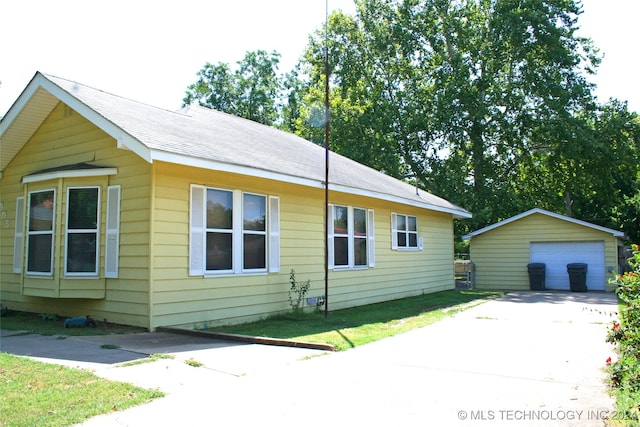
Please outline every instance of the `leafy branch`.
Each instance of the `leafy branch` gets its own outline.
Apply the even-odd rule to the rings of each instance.
[[[302,315],[303,311],[303,302],[305,297],[309,290],[310,286],[310,280],[303,282],[299,282],[296,280],[295,273],[294,269],[291,269],[290,276],[289,280],[291,285],[289,292],[289,302],[294,316],[298,317]]]

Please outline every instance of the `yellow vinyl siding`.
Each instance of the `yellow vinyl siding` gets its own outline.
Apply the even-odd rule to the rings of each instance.
[[[482,289],[524,290],[529,289],[527,265],[530,261],[530,242],[604,241],[605,251],[605,265],[615,267],[617,263],[617,239],[609,233],[604,232],[538,213],[528,216],[472,237],[470,248],[470,256],[475,265],[475,273],[476,287]],[[608,272],[606,277],[612,277]]]
[[[90,315],[99,320],[142,326],[151,329],[167,325],[195,326],[243,322],[288,310],[289,271],[294,268],[298,280],[311,280],[310,297],[324,295],[324,193],[322,189],[160,162],[148,164],[132,151],[118,148],[115,140],[60,102],[6,169],[0,182],[0,200],[8,225],[0,222],[0,300],[13,309],[37,312],[54,312],[62,316]],[[375,223],[375,268],[329,271],[329,303],[332,310],[453,288],[453,228],[452,215],[331,191],[330,203],[373,210]],[[218,277],[189,277],[189,226],[190,188],[193,184],[278,197],[280,216],[280,272]],[[54,279],[24,277],[12,272],[16,198],[27,197],[30,190],[56,188],[57,208]],[[101,187],[100,265],[98,278],[64,278],[64,208],[67,186],[93,186]],[[104,278],[107,186],[121,185],[119,262],[118,279]],[[110,176],[56,179],[22,185],[21,178],[37,171],[81,162],[117,168],[117,174]],[[391,249],[391,212],[416,216],[425,249],[401,251]]]
[[[312,280],[308,296],[324,295],[324,190],[316,189],[227,173],[204,170],[158,162],[154,166],[156,179],[153,250],[154,255],[153,290],[153,326],[180,325],[191,327],[242,322],[289,310],[288,297],[290,269],[295,269],[297,280]],[[453,228],[451,215],[433,212],[363,197],[330,192],[331,203],[375,210],[376,266],[372,268],[329,271],[329,303],[332,310],[453,288]],[[216,277],[189,277],[189,201],[191,184],[232,190],[236,189],[280,198],[280,272]],[[424,251],[391,251],[391,211],[418,216],[419,235],[424,238]]]
[[[2,229],[0,265],[0,299],[12,309],[39,312],[55,312],[62,316],[92,315],[97,319],[148,327],[148,229],[149,207],[149,165],[132,152],[116,149],[116,141],[74,111],[60,102],[4,171],[0,186],[0,200],[6,208],[10,227]],[[36,189],[55,188],[57,197],[54,273],[53,279],[24,277],[12,272],[16,198],[23,195],[28,203],[28,193]],[[66,190],[68,186],[100,186],[101,192],[99,278],[64,278],[64,253]],[[118,279],[104,279],[105,225],[107,185],[122,185],[120,240],[120,266]],[[94,177],[57,179],[21,185],[22,177],[45,169],[73,164],[86,162],[102,166],[117,167],[117,175]]]

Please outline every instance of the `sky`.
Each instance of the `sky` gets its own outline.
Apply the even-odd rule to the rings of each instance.
[[[208,62],[214,64],[224,62],[233,65],[244,57],[246,52],[261,49],[269,52],[276,50],[281,54],[280,71],[285,72],[293,68],[306,46],[309,34],[324,25],[326,0],[112,0],[108,1],[68,0],[12,0],[3,2],[0,13],[0,116],[5,114],[37,71],[65,78],[131,99],[171,110],[179,109],[187,87],[197,80],[197,72]],[[603,102],[612,97],[627,101],[631,110],[640,112],[640,91],[636,57],[640,47],[640,0],[583,0],[584,12],[579,19],[580,35],[591,37],[605,56],[597,76],[591,80],[598,85],[596,94]],[[351,14],[355,9],[352,0],[327,0],[330,11],[339,9]]]

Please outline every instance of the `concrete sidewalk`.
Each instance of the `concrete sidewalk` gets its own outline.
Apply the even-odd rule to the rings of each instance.
[[[252,344],[164,332],[89,336],[54,336],[24,335],[19,331],[10,331],[2,330],[0,336],[0,351],[31,357],[36,360],[90,370],[103,377],[131,382],[144,387],[155,388],[168,392],[172,391],[171,373],[167,372],[167,366],[187,366],[189,371],[194,368],[184,362],[192,361],[202,365],[205,369],[234,377],[242,376],[254,372],[289,364],[301,359],[324,353],[318,350]],[[127,362],[141,361],[154,354],[170,355],[171,359],[160,359],[160,363],[146,363],[129,367],[118,366]]]
[[[89,365],[97,375],[166,391],[169,396],[126,411],[94,417],[83,426],[202,425],[241,425],[267,422],[282,425],[391,425],[414,426],[436,425],[575,426],[603,426],[605,417],[613,412],[613,403],[607,394],[604,369],[606,359],[614,354],[605,340],[607,328],[617,316],[616,295],[604,293],[514,292],[502,298],[482,304],[430,326],[341,353],[327,353],[316,350],[206,341],[185,343],[171,334],[143,334],[60,340],[81,346],[92,345],[104,352],[119,351],[138,356],[142,353],[169,353],[177,356],[173,361],[165,359],[130,367],[118,367],[107,362]],[[110,339],[118,340],[119,350],[100,349]],[[195,368],[183,362],[189,359],[200,361],[204,366]],[[22,340],[28,337],[2,338],[2,352],[10,340]]]

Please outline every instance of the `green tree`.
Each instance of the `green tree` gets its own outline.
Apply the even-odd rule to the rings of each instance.
[[[382,41],[377,39],[385,34],[384,22],[373,19],[369,21],[335,12],[329,18],[327,45],[331,69],[331,148],[341,154],[398,178],[410,178],[414,173],[408,165],[415,164],[416,160],[413,155],[415,148],[430,142],[425,130],[425,109],[421,100],[423,87],[417,84],[409,65],[413,59],[405,55],[400,43],[390,34]],[[304,56],[311,82],[308,95],[317,103],[324,97],[324,60],[325,38],[324,31],[318,31],[312,38]],[[365,12],[379,3],[360,4],[360,11]],[[370,24],[381,28],[364,28]]]
[[[242,60],[237,62],[238,68],[232,72],[228,64],[220,62],[216,66],[208,63],[197,73],[198,80],[188,87],[183,102],[184,106],[197,102],[199,106],[215,109],[269,125],[275,125],[279,120],[279,101],[281,85],[278,69],[280,54],[276,52],[268,53],[262,50],[247,52]]]
[[[593,125],[596,143],[590,155],[587,167],[590,173],[588,177],[590,185],[584,185],[588,192],[578,206],[580,217],[591,218],[595,222],[608,227],[620,229],[626,233],[632,242],[640,242],[640,180],[640,118],[637,113],[629,111],[626,103],[613,99],[600,107],[595,116]]]
[[[580,145],[590,127],[584,120],[596,108],[587,77],[598,64],[597,52],[590,40],[575,36],[580,7],[574,0],[358,0],[356,16],[333,15],[329,21],[329,45],[336,106],[347,100],[351,117],[334,117],[344,112],[333,104],[331,127],[343,120],[351,129],[344,139],[334,138],[334,149],[345,152],[357,149],[364,163],[384,171],[379,153],[397,159],[390,173],[398,177],[414,177],[428,189],[474,211],[474,220],[465,222],[468,228],[476,228],[516,213],[523,205],[522,173],[539,169],[526,166],[533,162],[532,153],[558,148],[556,141],[564,141],[567,157],[581,153]],[[312,81],[319,83],[318,57],[322,34],[318,33],[307,51],[307,61],[315,66]],[[368,146],[374,149],[366,156]]]
[[[207,62],[203,68],[197,74],[198,78],[197,82],[189,86],[183,99],[183,105],[189,105],[196,102],[201,106],[214,109],[233,114],[236,100],[235,97],[234,77],[230,70],[229,65],[221,62],[216,65],[211,64]]]
[[[638,211],[635,197],[638,193],[637,178],[640,167],[640,122],[636,113],[629,112],[626,104],[614,99],[592,111],[579,113],[582,127],[578,127],[579,143],[566,138],[550,139],[545,149],[532,152],[526,163],[519,166],[519,198],[523,204],[541,207],[572,216],[610,228],[623,230],[636,242],[638,234]]]

